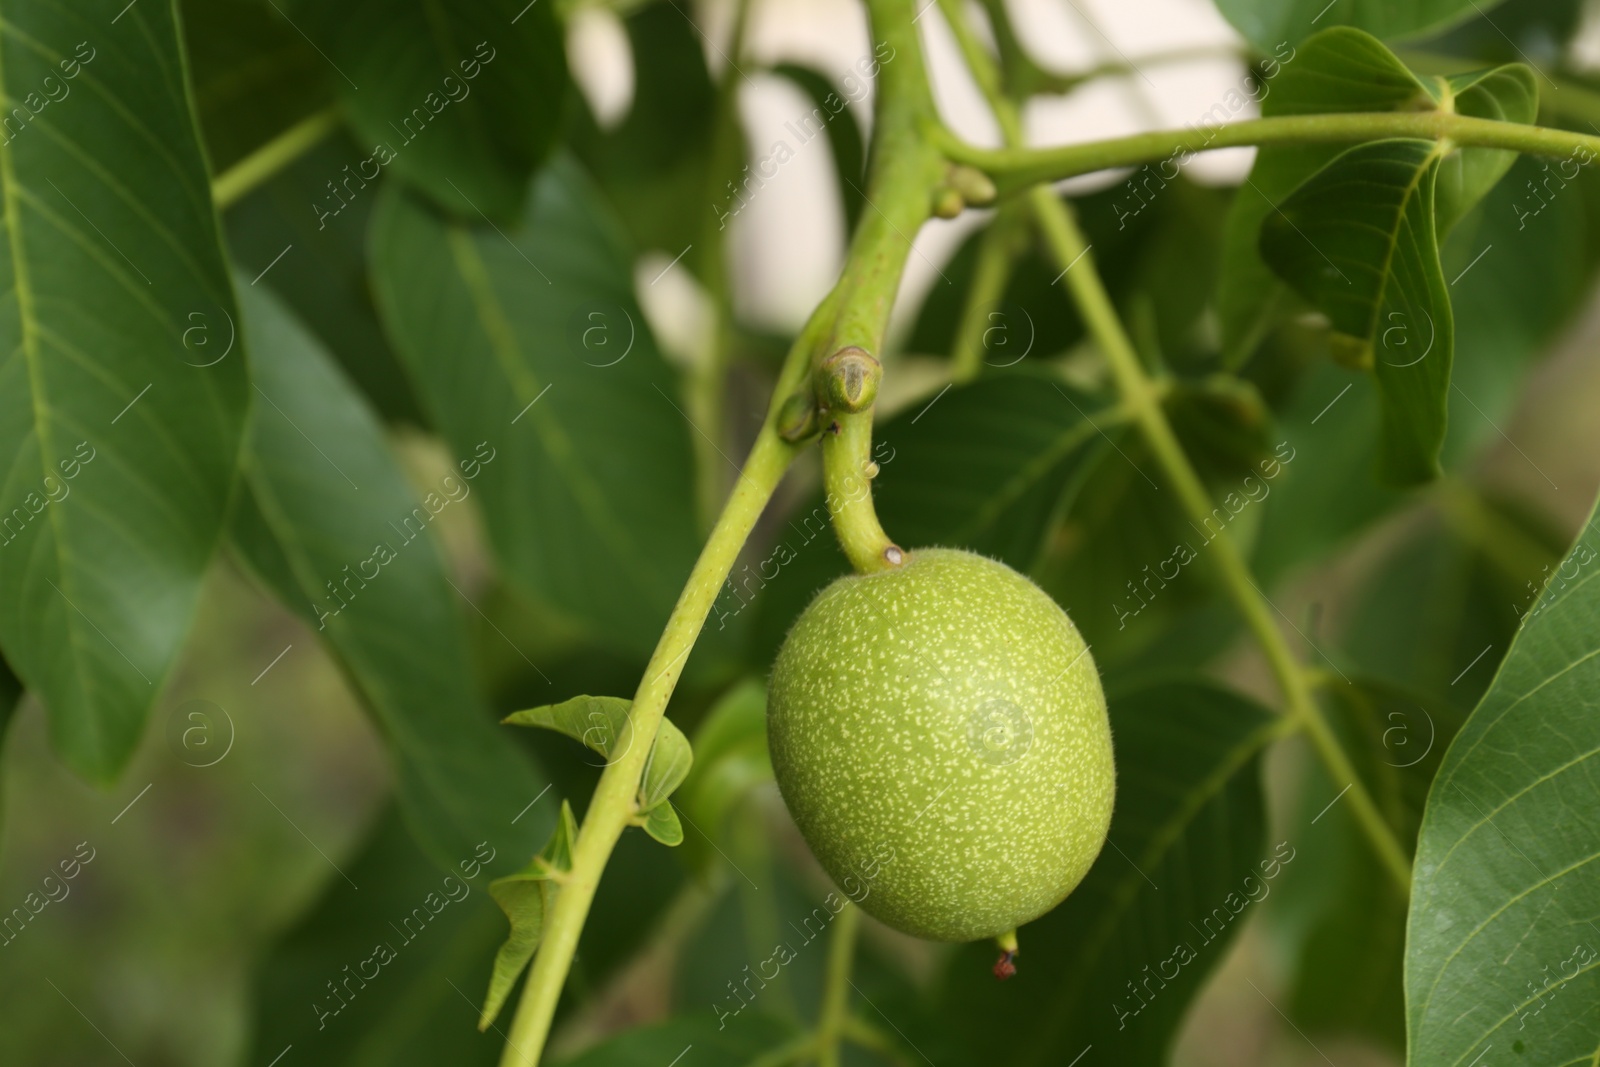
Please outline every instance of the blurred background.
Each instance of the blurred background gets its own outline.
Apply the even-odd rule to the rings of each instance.
[[[219,555],[184,660],[167,685],[137,757],[116,787],[100,792],[76,778],[52,754],[42,708],[25,700],[5,737],[0,843],[0,909],[20,904],[63,859],[78,857],[82,873],[0,952],[0,1063],[41,1067],[266,1065],[284,1047],[278,1015],[307,1015],[304,998],[275,1006],[284,973],[332,974],[362,948],[337,944],[342,912],[325,894],[369,869],[410,872],[361,897],[367,910],[436,878],[395,825],[386,753],[345,680],[308,630]],[[1504,248],[1476,265],[1509,314],[1543,300],[1549,313],[1534,339],[1463,335],[1460,355],[1472,404],[1452,411],[1451,469],[1531,515],[1527,552],[1509,567],[1533,580],[1583,521],[1600,480],[1600,318],[1584,236],[1600,225],[1590,194],[1572,200],[1560,222],[1576,243],[1548,276]],[[740,940],[820,886],[769,785],[740,810],[728,831],[726,867],[710,889],[688,881],[675,857],[630,839],[611,868],[574,974],[574,995],[553,1048],[571,1056],[613,1030],[662,1017],[673,1004],[701,1013],[746,959]],[[1012,13],[1037,61],[1058,73],[1124,65],[1127,70],[1030,106],[1027,125],[1035,143],[1069,142],[1195,122],[1247,78],[1242,43],[1207,0],[1014,0]],[[845,251],[845,213],[828,144],[820,140],[784,167],[730,223],[733,297],[749,345],[792,334],[833,281]],[[1372,585],[1452,611],[1445,587],[1422,581],[1480,527],[1443,490],[1414,500],[1284,581],[1281,606],[1374,664],[1396,649]],[[458,586],[478,610],[469,615],[484,683],[501,712],[572,692],[631,693],[640,664],[588,646],[560,619],[515,601],[497,580],[472,503],[448,509],[436,524]],[[1268,902],[1251,915],[1184,1023],[1174,1062],[1190,1066],[1396,1063],[1393,1054],[1364,1041],[1319,1034],[1315,1045],[1273,1005],[1286,1002],[1296,913]],[[704,33],[690,39],[720,75],[731,7],[674,0],[685,12],[579,3],[571,13],[567,52],[586,112],[573,127],[623,130],[638,105],[629,31],[686,33],[688,12]],[[758,68],[797,62],[830,75],[863,128],[871,124],[871,91],[855,65],[872,52],[861,8],[850,0],[753,0],[747,52]],[[344,1050],[342,1063],[389,1063],[436,1018],[469,1028],[502,918],[480,893],[417,965],[453,973],[460,995],[412,980],[384,1008],[395,1025]],[[943,379],[943,361],[918,346],[945,294],[954,258],[986,215],[975,212],[930,224],[917,240],[895,321],[899,351],[888,360],[885,404],[891,411],[930,394]],[[1579,78],[1600,64],[1600,21],[1590,5],[1512,2],[1494,9],[1526,57]],[[690,273],[669,270],[678,249],[645,247],[634,270],[639,296],[665,349],[686,365],[704,348],[708,308]],[[941,106],[953,128],[977,143],[998,144],[997,134],[936,11],[920,20]],[[754,69],[739,97],[750,156],[762,158],[813,105],[792,79]],[[407,414],[413,402],[374,352],[366,390],[386,407],[399,449],[420,491],[435,484],[450,460]],[[1200,228],[1220,225],[1228,191],[1249,171],[1250,149],[1212,153],[1189,164]],[[249,197],[225,219],[234,253],[247,268],[260,253],[252,235],[294,191],[292,174]],[[943,951],[869,928],[870,968],[898,968],[915,983]],[[183,5],[191,30],[233,18],[292,39],[267,5],[198,1]],[[1276,750],[1268,772],[1276,826],[1292,823],[1303,754],[1292,744]],[[538,751],[568,796],[586,796],[587,761],[558,739],[515,737]],[[731,680],[712,664],[688,680],[672,715],[689,727]],[[808,1009],[821,954],[811,952],[772,994]],[[245,75],[199,39],[191,56],[197,80]],[[1221,668],[1238,684],[1272,694],[1253,659],[1224,653]],[[1205,278],[1215,258],[1167,250],[1167,270]],[[227,161],[225,116],[205,116],[216,170]],[[1505,632],[1515,625],[1520,583],[1501,575]],[[736,399],[753,424],[766,405],[759,379]],[[337,138],[316,149],[330,173],[354,150]],[[1120,183],[1123,174],[1081,180],[1068,187],[1084,196]],[[1448,251],[1459,271],[1479,248],[1465,238]],[[1527,176],[1516,171],[1501,184],[1512,196]],[[491,1032],[480,1056],[492,1062],[500,1040]],[[1490,53],[1505,44],[1469,26]],[[279,979],[261,977],[270,953]]]

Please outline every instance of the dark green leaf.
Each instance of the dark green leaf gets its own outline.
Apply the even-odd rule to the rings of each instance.
[[[1249,701],[1207,684],[1170,681],[1111,698],[1110,710],[1119,768],[1117,804],[1106,847],[1081,885],[1055,911],[1019,930],[1018,975],[1001,986],[989,975],[993,945],[967,945],[953,958],[938,1001],[951,1029],[969,1027],[956,1035],[965,1062],[986,1062],[1001,1041],[1007,1065],[1067,1064],[1091,1044],[1101,1062],[1138,1066],[1160,1064],[1190,1001],[1247,917],[1252,903],[1271,893],[1273,880],[1298,854],[1292,843],[1266,850],[1259,756],[1278,728],[1269,713]]]
[[[1443,28],[1497,3],[1480,5],[1471,0],[1355,0],[1327,4],[1324,0],[1218,0],[1217,6],[1226,19],[1255,46],[1267,52],[1282,43],[1296,43],[1320,28],[1349,25],[1383,38],[1407,37]]]
[[[1302,748],[1298,806],[1289,834],[1302,848],[1306,860],[1285,873],[1269,911],[1280,947],[1293,961],[1286,1012],[1307,1034],[1363,1035],[1400,1052],[1404,1044],[1403,955],[1406,903],[1343,799],[1346,782],[1334,783],[1310,751]],[[1359,679],[1330,685],[1330,719],[1374,800],[1408,852],[1413,848],[1429,785],[1464,714],[1442,701],[1430,701],[1381,682]]]
[[[0,643],[20,678],[45,702],[57,751],[82,775],[105,783],[124,766],[188,631],[200,585],[223,526],[248,404],[246,365],[234,337],[237,315],[222,257],[171,4],[155,3],[123,11],[114,0],[8,3],[0,29],[0,82],[9,106],[0,157],[6,251],[0,273],[5,357],[0,362],[0,453],[8,462],[0,488]]]
[[[573,846],[578,834],[578,828],[569,803],[563,800],[557,825],[550,840],[525,869],[490,882],[489,892],[509,920],[510,932],[496,954],[477,1029],[484,1031],[493,1023],[517,979],[533,956],[542,938],[544,920],[559,889],[557,877],[571,871]]]
[[[484,839],[511,855],[529,851],[553,821],[553,802],[521,815],[543,788],[530,762],[496,731],[472,674],[458,600],[427,527],[450,501],[464,499],[487,466],[468,460],[420,505],[385,443],[379,422],[306,333],[260,287],[246,287],[246,334],[255,365],[257,401],[245,470],[246,491],[236,505],[234,541],[242,555],[288,607],[314,627],[340,661],[384,732],[395,761],[401,810],[420,845],[439,863],[448,867]]]
[[[718,204],[709,203],[717,91],[707,68],[703,40],[687,12],[670,4],[646,4],[629,14],[626,23],[634,60],[634,92],[631,110],[617,128],[602,132],[586,108],[578,108],[570,140],[574,149],[623,220],[636,246],[677,255],[692,244],[703,244],[703,234],[716,209],[728,210],[729,192],[719,189]],[[684,260],[697,269],[700,254],[691,247]]]
[[[1454,324],[1437,246],[1434,212],[1439,156],[1432,140],[1396,139],[1357,146],[1343,153],[1298,188],[1262,226],[1261,251],[1265,262],[1331,320],[1333,346],[1340,361],[1375,370],[1382,406],[1379,467],[1387,479],[1398,484],[1421,483],[1437,475],[1445,432]]]
[[[1537,95],[1532,73],[1523,67],[1504,67],[1449,79],[1417,77],[1378,40],[1356,29],[1337,27],[1319,33],[1295,49],[1278,49],[1260,93],[1262,115],[1268,117],[1351,112],[1382,112],[1448,106],[1464,114],[1532,122]],[[1269,147],[1259,150],[1254,166],[1229,213],[1219,288],[1219,314],[1225,359],[1240,366],[1254,350],[1270,317],[1281,312],[1286,298],[1281,286],[1261,259],[1256,246],[1263,223],[1296,187],[1345,150],[1337,145],[1314,144]],[[1468,210],[1489,188],[1510,163],[1510,156],[1497,150],[1470,149],[1445,156],[1440,212],[1447,225]],[[1214,108],[1220,121],[1235,117],[1233,110]]]
[[[309,42],[263,0],[182,0],[183,32],[200,123],[212,166],[218,174],[309,115],[332,104],[337,74]]]
[[[422,423],[422,415],[398,359],[379,325],[367,274],[367,225],[378,191],[373,183],[362,181],[355,169],[365,155],[345,133],[338,132],[296,160],[267,183],[231,207],[224,219],[229,247],[240,272],[278,293],[331,353],[388,422]]]
[[[633,297],[629,254],[577,166],[560,160],[541,174],[522,224],[506,232],[451,224],[392,188],[382,191],[373,222],[373,269],[380,313],[435,424],[463,455],[481,447],[500,456],[479,482],[488,533],[511,580],[593,628],[595,638],[642,654],[652,648],[699,547],[693,507],[690,429],[678,408],[676,377],[661,359]]]
[[[342,105],[360,140],[371,152],[356,169],[370,180],[382,168],[393,172],[454,214],[477,223],[487,216],[503,222],[518,217],[531,175],[553,147],[560,131],[567,82],[564,41],[553,3],[524,4],[521,0],[480,0],[474,3],[447,3],[442,0],[361,0],[343,5],[300,0],[294,7],[309,37],[334,68]]]
[[[1407,937],[1406,983],[1409,1059],[1416,1063],[1467,1063],[1493,1046],[1523,1062],[1557,1064],[1591,1061],[1600,1039],[1600,1018],[1592,1008],[1600,996],[1600,881],[1595,878],[1596,845],[1590,814],[1600,801],[1592,762],[1600,747],[1596,694],[1600,692],[1600,586],[1593,579],[1600,562],[1600,539],[1591,519],[1525,621],[1491,686],[1449,749],[1428,800],[1420,835]]]
[[[472,1024],[478,1010],[470,994],[481,986],[483,966],[504,931],[505,921],[489,898],[473,852],[457,858],[460,867],[444,876],[408,836],[392,810],[381,819],[360,856],[340,861],[351,882],[333,875],[317,906],[286,935],[256,971],[251,1067],[282,1067],[291,1060],[306,1067],[348,1067],[353,1064],[383,1064],[389,1067],[487,1067],[497,1062],[505,1040],[498,1034],[479,1035]]]
[[[1107,444],[1099,428],[1115,437],[1120,431],[1108,418],[1103,402],[1081,393],[1050,370],[1019,368],[988,375],[971,384],[949,389],[912,406],[877,429],[876,457],[882,471],[872,485],[877,510],[886,526],[906,547],[959,546],[988,554],[1026,572],[1040,556],[1044,542],[1081,479]],[[758,566],[755,589],[745,577],[750,568],[735,574],[712,612],[716,620],[743,610],[744,598],[771,583],[776,587],[765,593],[755,635],[761,649],[775,647],[792,620],[820,587],[849,568],[834,543],[825,505],[816,498],[780,532],[781,541]]]

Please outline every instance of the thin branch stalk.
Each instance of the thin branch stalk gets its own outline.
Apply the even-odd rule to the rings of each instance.
[[[1180,161],[1200,152],[1231,147],[1318,143],[1355,143],[1388,138],[1446,139],[1456,146],[1497,148],[1544,156],[1566,156],[1583,149],[1600,156],[1600,137],[1570,131],[1434,111],[1353,113],[1271,117],[1213,126],[1195,126],[1144,133],[1097,142],[1036,149],[1019,148],[987,149],[970,145],[947,131],[940,134],[942,147],[951,159],[987,172],[1003,195],[1019,192],[1037,184],[1113,168],[1130,166],[1173,158]]]
[[[1158,387],[1145,370],[1105,288],[1088,247],[1068,206],[1046,185],[1035,185],[1027,195],[1042,233],[1088,330],[1104,353],[1119,392],[1190,520],[1203,523],[1212,515],[1213,503],[1166,417]],[[1211,542],[1216,569],[1224,588],[1260,644],[1284,696],[1290,716],[1303,726],[1332,777],[1349,782],[1350,808],[1402,892],[1410,894],[1411,865],[1391,826],[1383,817],[1315,701],[1304,670],[1286,643],[1268,599],[1255,583],[1244,559],[1225,530]],[[1016,104],[1001,93],[992,61],[976,42],[956,0],[940,1],[1009,144],[1021,144],[1022,130]],[[1028,154],[1023,149],[1009,149],[1011,156]]]

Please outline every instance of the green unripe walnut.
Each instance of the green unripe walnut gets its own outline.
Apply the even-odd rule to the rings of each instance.
[[[768,704],[769,745],[780,792],[811,849],[834,880],[869,913],[896,929],[930,940],[965,941],[998,936],[1049,911],[1079,883],[1104,844],[1114,800],[1114,767],[1105,700],[1094,663],[1069,617],[1031,581],[999,562],[960,550],[926,549],[908,553],[904,564],[891,570],[841,578],[821,592],[796,622],[774,664]]]

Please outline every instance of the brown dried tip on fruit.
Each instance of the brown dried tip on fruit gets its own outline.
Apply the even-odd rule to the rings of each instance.
[[[1003,981],[1012,977],[1018,972],[1015,962],[1017,952],[1010,950],[1005,950],[992,968],[996,979]]]

